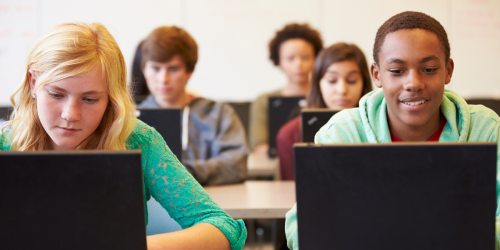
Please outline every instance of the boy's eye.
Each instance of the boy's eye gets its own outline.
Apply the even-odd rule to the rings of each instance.
[[[436,71],[438,69],[436,68],[425,68],[423,71],[426,73],[432,73]]]
[[[154,66],[152,67],[155,72],[157,72],[161,69],[158,67],[157,67]]]
[[[405,72],[403,70],[393,69],[394,70],[389,70],[392,74],[399,75]]]

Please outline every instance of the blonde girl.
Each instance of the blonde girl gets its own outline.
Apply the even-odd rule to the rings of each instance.
[[[141,149],[143,166],[145,203],[153,196],[185,230],[147,237],[148,249],[241,249],[246,239],[246,230],[242,221],[235,221],[224,212],[208,195],[172,153],[161,136],[152,128],[135,118],[135,109],[126,86],[126,71],[124,59],[116,42],[104,26],[98,23],[73,22],[58,25],[35,43],[28,56],[24,80],[11,97],[11,101],[15,111],[2,130],[0,137],[0,150],[22,151],[45,150],[67,150],[88,149],[111,150]]]

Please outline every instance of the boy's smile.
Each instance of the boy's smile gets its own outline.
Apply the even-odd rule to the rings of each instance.
[[[438,127],[440,114],[439,110],[443,97],[445,85],[450,82],[453,69],[453,62],[451,58],[446,62],[442,44],[434,33],[420,29],[405,29],[390,33],[385,38],[379,53],[379,65],[374,63],[371,68],[373,78],[376,86],[383,88],[385,99],[387,103],[387,111],[390,129],[398,137],[405,141],[425,141],[432,136]]]

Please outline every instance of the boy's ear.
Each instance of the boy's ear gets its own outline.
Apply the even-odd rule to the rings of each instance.
[[[451,82],[451,78],[454,70],[454,63],[453,59],[450,58],[446,66],[446,75],[445,84],[447,84]]]
[[[380,70],[378,66],[375,62],[373,62],[370,70],[372,78],[374,83],[378,88],[382,88],[382,84],[380,78]]]
[[[36,94],[35,91],[36,80],[36,76],[35,75],[31,69],[29,69],[27,75],[28,73],[28,80],[30,85],[31,95]]]

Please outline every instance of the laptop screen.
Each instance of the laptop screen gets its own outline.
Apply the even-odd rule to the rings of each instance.
[[[280,128],[289,121],[296,117],[300,115],[300,111],[301,107],[305,106],[305,101],[304,97],[269,97],[268,121],[269,137],[268,136],[269,150],[269,156],[274,158],[277,154],[276,143],[276,137],[278,133]]]
[[[182,159],[181,130],[181,113],[180,109],[155,109],[141,108],[137,110],[137,118],[150,126],[155,128],[158,132],[164,139],[170,149],[176,156],[180,160]]]
[[[306,109],[301,111],[302,119],[302,142],[314,142],[315,135],[319,130],[322,127],[329,121],[331,117],[339,111],[335,111],[327,109]]]
[[[124,249],[146,249],[144,202],[142,178],[141,155],[139,151],[78,151],[64,152],[46,151],[44,152],[0,152],[0,232],[0,249],[15,249],[19,250],[38,249],[91,249],[95,250]]]
[[[322,145],[307,144],[303,143],[294,146],[295,159],[298,230],[300,249],[494,249],[496,198],[496,163],[497,147],[495,143],[472,143],[468,144],[450,143],[428,143],[412,144],[402,143],[380,144]]]
[[[13,110],[13,108],[11,107],[0,107],[0,127],[1,129],[2,125],[5,121],[9,120],[9,116],[10,116]]]

